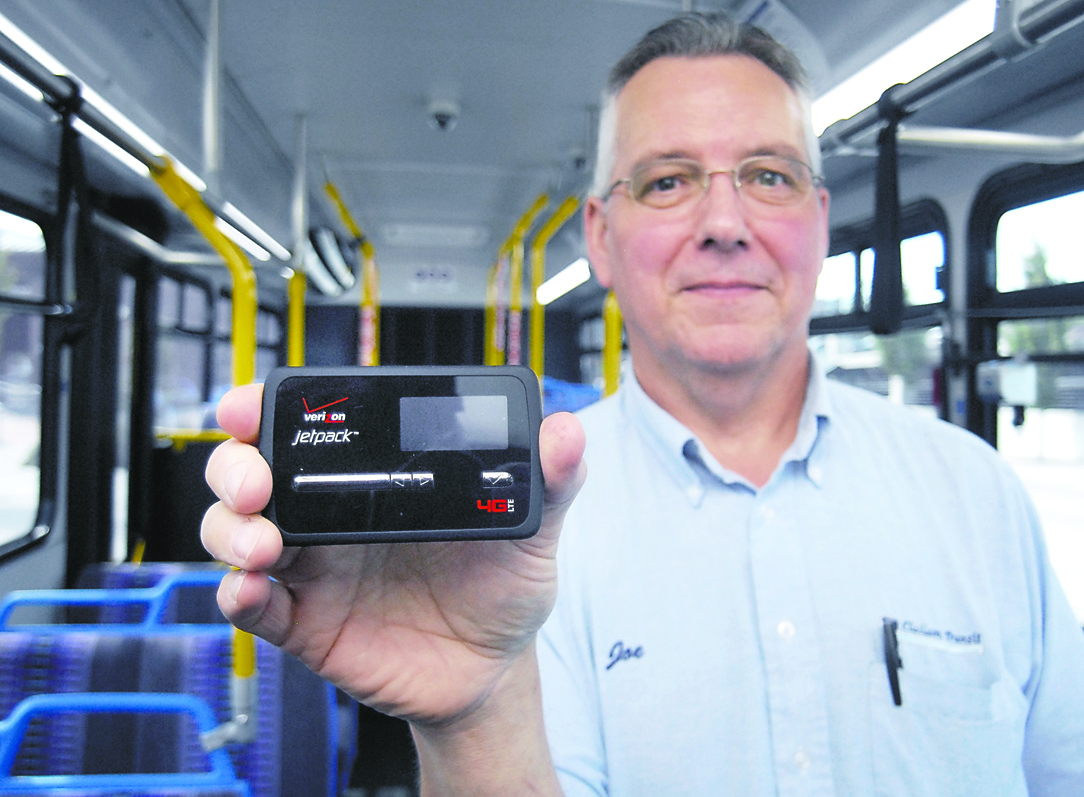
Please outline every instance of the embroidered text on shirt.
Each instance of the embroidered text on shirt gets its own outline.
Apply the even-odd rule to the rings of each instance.
[[[609,653],[609,662],[605,670],[609,670],[618,662],[634,658],[641,658],[643,655],[643,646],[637,646],[634,648],[626,648],[621,640],[614,644]]]

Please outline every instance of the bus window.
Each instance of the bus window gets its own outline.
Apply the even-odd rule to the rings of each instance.
[[[1035,361],[1037,372],[1036,403],[1021,416],[1010,406],[997,408],[997,446],[1025,483],[1036,506],[1047,537],[1050,558],[1079,619],[1084,617],[1084,526],[1084,315],[1064,315],[1052,306],[1044,318],[1044,308],[1033,302],[1028,314],[1037,317],[999,321],[997,325],[997,349],[1000,356],[1025,356]],[[1079,221],[1084,214],[1084,191],[1008,210],[998,220],[996,239],[996,289],[1002,294],[1023,290],[1036,297],[1045,296],[1056,302],[1058,285],[1084,282],[1084,259],[1080,256],[1082,240]]]
[[[927,328],[905,329],[891,336],[878,336],[868,332],[829,333],[811,337],[811,343],[829,377],[881,394],[898,403],[911,405],[935,417],[939,412],[940,397],[935,375],[942,359],[942,329],[936,326]]]
[[[866,244],[872,235],[872,229],[867,227],[856,233],[852,231],[843,233],[844,242],[849,238],[855,245],[834,253],[825,259],[817,286],[815,305],[812,317],[821,318],[844,316],[868,311],[873,278],[875,250]],[[900,247],[905,306],[921,307],[942,304],[946,299],[941,285],[945,262],[945,239],[942,232],[935,230],[911,236],[902,240]]]
[[[34,526],[41,493],[39,462],[41,438],[41,398],[43,342],[43,316],[29,303],[23,310],[22,302],[39,302],[44,299],[46,262],[44,237],[40,228],[28,220],[0,211],[0,546],[26,535]]]
[[[202,428],[205,413],[206,393],[207,345],[210,333],[209,327],[208,287],[200,284],[163,275],[159,279],[158,337],[155,398],[155,429],[163,433],[172,430]]]
[[[898,403],[910,405],[936,416],[940,411],[941,398],[937,375],[942,359],[942,332],[937,311],[946,299],[941,287],[946,257],[943,213],[930,202],[922,202],[904,211],[904,227],[911,234],[901,241],[901,263],[905,300],[905,318],[912,319],[912,324],[892,336],[876,336],[868,331],[868,311],[876,251],[869,244],[873,235],[872,223],[832,232],[836,251],[826,259],[818,282],[811,332],[811,345],[830,377],[885,395]]]
[[[1084,259],[1081,255],[1080,221],[1084,216],[1084,191],[1076,193],[1047,200],[1011,210],[1002,215],[998,222],[996,237],[996,288],[1000,293],[1057,284],[1084,282]]]
[[[813,317],[825,317],[852,314],[855,310],[855,278],[856,258],[855,253],[849,251],[826,258],[817,284]]]

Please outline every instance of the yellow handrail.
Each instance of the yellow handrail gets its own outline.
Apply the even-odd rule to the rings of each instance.
[[[543,377],[544,363],[544,306],[537,302],[537,292],[545,278],[545,250],[549,241],[579,207],[579,199],[573,195],[565,199],[537,232],[531,244],[530,257],[531,282],[530,355],[531,367],[540,381]]]
[[[374,248],[352,216],[336,186],[327,180],[324,187],[327,194],[336,207],[347,230],[360,245],[363,258],[361,278],[359,332],[359,365],[379,365],[380,315],[379,292],[379,274],[376,264]]]
[[[232,306],[231,345],[233,359],[232,368],[232,384],[236,386],[252,383],[255,377],[257,293],[255,277],[252,267],[240,249],[215,226],[215,214],[206,204],[200,194],[177,173],[170,160],[166,157],[164,167],[151,169],[152,177],[170,199],[191,221],[195,227],[224,259],[232,277]],[[235,629],[233,637],[233,659],[234,677],[249,680],[255,673],[255,641],[251,634]],[[243,681],[251,686],[255,681]]]
[[[623,326],[622,315],[615,295],[610,291],[605,298],[603,308],[604,334],[604,342],[602,356],[604,383],[603,395],[608,396],[614,393],[619,388],[622,350],[622,334]]]
[[[255,376],[257,292],[254,272],[248,260],[238,246],[216,227],[214,213],[204,201],[199,192],[182,178],[173,167],[172,161],[166,158],[164,167],[151,169],[152,176],[167,196],[191,221],[195,227],[224,259],[232,278],[232,317],[231,338],[233,359],[232,368],[232,385],[251,384]]]
[[[508,255],[506,241],[498,251],[497,258],[487,277],[487,285],[485,319],[484,365],[497,366],[504,364],[505,342],[505,317],[500,311],[501,278],[504,272]]]
[[[372,366],[380,363],[380,314],[379,291],[379,273],[376,265],[374,248],[369,240],[363,237],[361,241],[362,263],[362,283],[360,297],[359,364]]]
[[[303,271],[297,270],[292,273],[288,283],[288,318],[287,341],[287,364],[292,367],[303,366],[305,361],[305,297],[307,285],[307,277]]]
[[[508,327],[509,331],[506,349],[507,363],[514,365],[520,364],[523,299],[522,294],[524,250],[524,238],[538,214],[543,210],[548,202],[548,196],[543,192],[517,222],[506,244],[507,249],[510,254],[510,270],[509,277],[510,293]]]

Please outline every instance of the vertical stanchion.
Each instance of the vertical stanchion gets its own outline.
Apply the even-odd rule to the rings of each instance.
[[[509,256],[509,305],[507,351],[506,360],[509,365],[517,365],[521,363],[523,299],[522,293],[524,254],[524,239],[532,223],[548,202],[548,195],[541,194],[519,220],[515,226],[506,246]]]
[[[602,359],[604,382],[603,395],[608,396],[616,392],[620,384],[621,359],[623,346],[622,341],[623,324],[621,312],[617,300],[611,290],[606,296],[603,307],[604,341]]]
[[[544,307],[537,302],[537,292],[545,278],[545,250],[548,243],[553,236],[567,221],[579,207],[579,199],[571,195],[563,201],[536,234],[531,244],[530,259],[531,292],[530,329],[530,364],[541,384],[544,368]]]

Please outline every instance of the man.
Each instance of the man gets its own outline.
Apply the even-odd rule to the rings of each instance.
[[[525,542],[284,550],[275,528],[256,515],[271,490],[268,471],[254,448],[231,440],[212,457],[207,479],[223,499],[204,520],[204,543],[216,557],[243,569],[224,580],[219,603],[233,621],[283,647],[361,700],[412,722],[425,792],[436,794],[795,794],[1084,794],[1084,640],[1048,566],[1034,516],[1019,484],[985,445],[967,434],[823,378],[807,351],[806,327],[827,242],[828,197],[821,184],[800,69],[788,53],[755,29],[736,28],[722,16],[686,15],[652,32],[615,68],[601,127],[599,180],[584,212],[589,255],[602,283],[613,286],[624,312],[635,377],[618,395],[583,413],[590,473],[581,496],[583,431],[570,416],[552,416],[541,430],[548,505],[540,535]],[[240,442],[256,437],[258,388],[244,388],[223,399],[219,419]],[[553,559],[561,522],[560,592]]]

